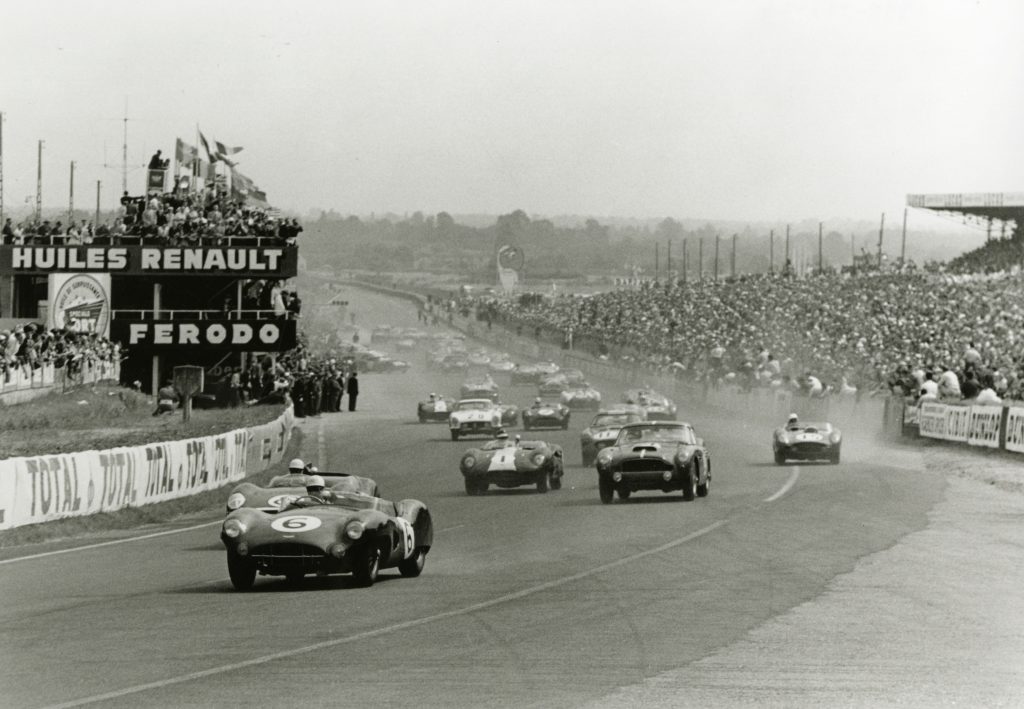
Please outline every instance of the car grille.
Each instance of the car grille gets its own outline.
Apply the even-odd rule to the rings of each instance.
[[[637,458],[623,461],[621,468],[622,472],[662,472],[666,470],[670,470],[674,467],[668,462],[659,458]]]
[[[827,443],[819,442],[800,442],[793,446],[794,450],[801,452],[819,452],[828,447]]]
[[[479,430],[488,429],[488,430],[492,428],[492,422],[485,422],[478,421],[474,422],[465,422],[461,424],[461,430]]]
[[[295,543],[276,543],[261,546],[253,549],[249,555],[258,560],[290,560],[321,559],[325,556],[322,550],[314,546]]]

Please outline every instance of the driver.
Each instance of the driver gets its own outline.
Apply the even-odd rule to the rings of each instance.
[[[322,476],[315,474],[310,476],[306,484],[306,491],[307,495],[325,502],[331,501],[335,497],[333,491],[326,489],[325,481]]]
[[[536,409],[541,407],[542,405],[542,400],[540,397],[536,397],[534,401],[532,407],[532,408]]]
[[[289,473],[298,475],[299,474],[304,474],[306,471],[306,464],[300,459],[296,458],[291,460],[288,465]]]
[[[798,417],[796,413],[791,413],[788,418],[786,424],[786,430],[795,430],[799,428]]]
[[[429,402],[431,402],[432,403],[436,401],[437,397],[436,393],[430,393],[428,398]]]

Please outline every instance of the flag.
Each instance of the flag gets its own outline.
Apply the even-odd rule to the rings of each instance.
[[[251,179],[236,170],[231,169],[231,185],[232,197],[250,203],[256,203],[261,206],[265,206],[267,201],[265,192],[259,189]]]
[[[244,149],[241,147],[229,147],[219,141],[215,141],[215,145],[217,150],[217,153],[222,156],[228,156],[233,155],[239,152]]]
[[[187,166],[191,165],[194,160],[198,158],[198,152],[197,148],[186,143],[179,138],[176,141],[176,150],[175,155],[177,163],[181,165]]]
[[[207,155],[210,162],[216,162],[217,159],[215,151],[211,151],[209,143],[201,131],[197,131],[202,145]]]

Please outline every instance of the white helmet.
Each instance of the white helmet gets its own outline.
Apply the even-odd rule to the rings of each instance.
[[[322,476],[318,475],[311,475],[306,484],[307,492],[315,488],[319,488],[322,490],[325,486],[325,482]]]
[[[305,463],[300,459],[296,458],[291,460],[288,465],[289,471],[305,471]]]

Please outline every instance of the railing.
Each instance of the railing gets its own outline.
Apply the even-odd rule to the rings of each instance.
[[[152,309],[117,309],[112,311],[112,319],[151,320],[235,320],[271,320],[279,318],[273,309],[259,309],[226,310],[218,309],[160,309],[158,313]]]
[[[11,366],[0,377],[0,401],[11,404],[13,400],[33,398],[52,389],[68,390],[77,386],[108,380],[118,381],[120,377],[120,362],[92,361],[86,360],[72,373],[67,366],[57,367],[50,362],[37,368],[22,366]],[[31,396],[19,396],[26,393]]]
[[[118,236],[110,235],[89,237],[88,243],[81,237],[66,235],[25,235],[13,245],[107,246],[128,246],[139,245],[174,248],[210,246],[239,246],[276,247],[295,246],[293,240],[274,236],[235,236],[197,235],[195,240],[179,238],[174,244],[154,237],[127,234]],[[3,245],[12,245],[5,241]]]

